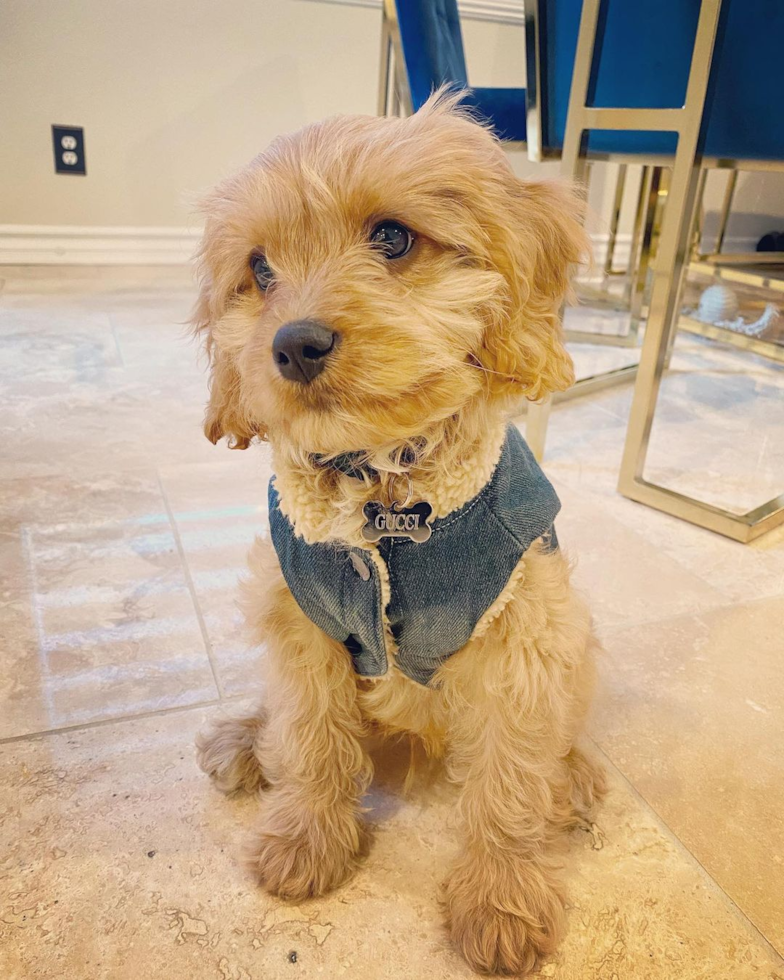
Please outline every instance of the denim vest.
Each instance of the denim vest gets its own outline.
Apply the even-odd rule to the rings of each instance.
[[[367,550],[340,544],[307,544],[281,511],[273,477],[269,487],[269,514],[271,534],[285,580],[302,610],[318,627],[348,648],[358,675],[377,678],[387,672],[385,620],[397,645],[393,664],[413,680],[426,686],[443,662],[467,643],[479,621],[503,590],[524,552],[540,537],[550,550],[558,548],[553,523],[561,504],[517,428],[509,426],[498,464],[490,480],[474,498],[443,518],[433,520],[430,540],[419,544],[404,538],[383,538],[376,547],[389,572],[391,600],[384,610],[379,573]]]

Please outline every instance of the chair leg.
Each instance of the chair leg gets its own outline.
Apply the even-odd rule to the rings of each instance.
[[[630,276],[630,334],[636,339],[639,335],[648,277],[652,258],[654,237],[658,210],[660,185],[663,171],[662,167],[645,167],[638,211],[640,215],[642,228],[639,237],[639,252],[633,267],[635,271]]]
[[[621,211],[627,178],[627,164],[619,164],[612,210],[604,268],[605,277],[613,275],[613,261],[616,244]]]
[[[584,179],[586,136],[590,129],[661,130],[678,132],[678,140],[669,192],[655,261],[649,313],[627,431],[618,488],[624,496],[745,543],[784,522],[784,494],[745,514],[739,515],[654,484],[643,477],[658,394],[678,319],[678,307],[685,266],[689,255],[701,177],[701,142],[705,121],[705,105],[722,0],[702,0],[683,109],[606,109],[589,106],[587,101],[601,0],[583,0],[562,158],[562,172],[576,180]]]
[[[655,262],[649,314],[630,414],[618,488],[623,495],[677,517],[745,543],[784,522],[784,494],[750,512],[740,515],[673,491],[645,479],[644,472],[651,431],[661,382],[673,336],[677,326],[680,290],[690,249],[701,176],[699,142],[702,116],[716,30],[719,4],[702,3],[685,105],[686,120],[680,130],[667,205]]]
[[[413,106],[401,41],[395,0],[382,0],[382,15],[379,83],[377,102],[377,114],[381,116],[391,115],[396,116],[413,114]]]
[[[725,191],[717,236],[715,251],[719,255],[722,251],[725,237],[737,183],[739,170],[731,170]]]
[[[651,168],[647,165],[643,165],[641,169],[640,181],[629,250],[629,270],[624,289],[624,299],[627,305],[631,306],[640,254],[645,222],[648,215],[648,209],[650,190]]]
[[[544,456],[547,429],[552,403],[552,396],[548,395],[539,402],[528,402],[526,425],[526,440],[536,460],[541,462]]]
[[[389,21],[385,3],[382,8],[381,42],[378,98],[377,105],[377,115],[382,116],[389,115],[391,54],[392,42]]]

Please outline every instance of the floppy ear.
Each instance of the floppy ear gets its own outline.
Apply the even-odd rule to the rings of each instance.
[[[519,181],[509,169],[502,177],[503,192],[494,209],[494,227],[493,260],[509,286],[505,302],[491,310],[480,359],[483,366],[494,372],[488,376],[491,387],[503,394],[523,393],[530,400],[537,400],[549,392],[564,390],[574,382],[573,363],[564,346],[561,325],[561,307],[569,292],[570,278],[575,266],[590,253],[589,242],[582,225],[585,204],[570,185],[556,181]]]
[[[221,299],[202,261],[200,294],[192,318],[194,333],[204,336],[204,342],[210,365],[210,395],[205,415],[204,433],[214,445],[225,436],[231,449],[246,449],[255,435],[264,436],[261,426],[250,418],[243,406],[241,377],[232,352],[220,349],[216,343],[213,332],[213,326],[225,312],[225,301]]]

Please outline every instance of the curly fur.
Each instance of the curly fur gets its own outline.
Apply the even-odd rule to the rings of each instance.
[[[497,462],[507,417],[522,402],[568,386],[574,378],[558,322],[572,267],[586,251],[579,200],[568,186],[515,179],[497,139],[468,116],[455,97],[438,95],[407,120],[340,116],[281,139],[206,199],[207,224],[200,258],[201,294],[194,321],[209,350],[213,380],[204,431],[213,442],[225,435],[239,449],[258,437],[271,441],[281,507],[306,540],[360,544],[361,506],[380,489],[370,478],[356,480],[314,462],[314,456],[362,450],[384,483],[404,469],[407,449],[416,457],[408,467],[417,495],[433,501],[437,517],[449,513],[479,492]],[[557,856],[567,827],[586,814],[602,791],[601,774],[575,745],[591,697],[594,645],[588,612],[569,587],[569,566],[563,556],[532,545],[467,645],[444,663],[430,688],[416,685],[394,668],[395,642],[388,634],[389,673],[375,681],[357,678],[347,651],[312,624],[298,608],[265,541],[255,544],[242,594],[252,636],[266,645],[266,713],[222,723],[200,742],[202,766],[226,789],[268,787],[248,860],[261,884],[292,900],[320,894],[346,880],[366,849],[360,802],[372,773],[364,739],[370,729],[418,736],[433,755],[445,755],[449,774],[461,787],[463,846],[445,885],[444,901],[453,938],[469,962],[480,971],[525,973],[556,945],[565,920]],[[271,358],[271,341],[281,324],[305,317],[327,322],[342,336],[326,370],[306,387],[281,378]],[[380,219],[397,219],[417,232],[416,244],[406,258],[388,263],[367,245],[368,233]],[[255,288],[247,261],[262,247],[276,277],[266,295]]]

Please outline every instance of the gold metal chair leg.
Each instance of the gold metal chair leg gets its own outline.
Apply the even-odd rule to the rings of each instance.
[[[636,248],[633,239],[629,252],[628,267],[627,271],[611,269],[617,241],[618,227],[624,191],[627,182],[628,164],[620,164],[617,179],[606,253],[603,266],[604,279],[625,275],[626,283],[622,294],[614,294],[607,290],[605,286],[595,289],[582,283],[579,289],[580,299],[590,306],[601,309],[608,309],[617,312],[625,312],[630,307],[630,291],[629,284],[635,269]],[[629,332],[618,334],[605,334],[589,331],[581,331],[567,328],[565,332],[568,341],[578,343],[589,343],[602,346],[625,347],[638,347],[637,335]],[[588,181],[593,178],[594,170],[592,161],[587,161],[585,176]]]
[[[639,252],[634,257],[634,273],[630,277],[630,333],[636,340],[638,336],[643,315],[643,310],[659,211],[659,194],[663,171],[661,167],[644,167],[643,182],[638,209],[638,216],[642,225],[639,237]]]
[[[704,197],[707,180],[707,169],[701,168],[697,187],[694,212],[693,224],[691,234],[691,259],[693,260],[699,256],[702,237],[703,238],[705,213],[704,208]]]
[[[541,462],[543,458],[547,428],[553,399],[548,395],[539,402],[528,402],[526,425],[526,440],[536,460]]]
[[[379,86],[377,105],[377,115],[382,116],[388,115],[390,100],[390,75],[392,50],[392,41],[386,3],[382,7],[381,48],[380,53]]]
[[[677,328],[679,296],[691,243],[701,172],[700,139],[704,121],[704,108],[722,0],[702,0],[684,106],[679,109],[634,109],[591,107],[587,100],[601,0],[583,0],[562,160],[563,173],[579,180],[584,179],[586,135],[591,129],[666,131],[679,135],[660,240],[656,254],[649,312],[629,421],[618,487],[625,496],[698,525],[745,542],[784,522],[784,494],[741,516],[645,480],[644,471],[654,414],[671,337]]]
[[[721,254],[723,246],[737,183],[739,170],[732,170],[729,177],[726,187],[720,217],[715,250],[717,254]]]
[[[377,105],[378,114],[398,116],[402,114],[409,115],[414,111],[403,54],[395,0],[382,0],[382,15],[380,77]]]
[[[739,515],[661,486],[645,479],[644,471],[655,410],[671,336],[677,328],[679,294],[690,245],[700,179],[699,134],[721,0],[703,0],[688,85],[683,126],[678,127],[679,137],[668,201],[655,266],[649,314],[629,421],[618,487],[624,496],[742,542],[747,542],[784,522],[784,494],[745,514]]]
[[[651,168],[647,165],[643,165],[641,169],[639,189],[629,249],[629,271],[624,288],[624,301],[631,307],[638,269],[645,224],[648,216],[650,192]]]
[[[619,164],[614,197],[604,265],[604,276],[610,276],[614,274],[613,263],[621,212],[626,184],[627,164]]]

